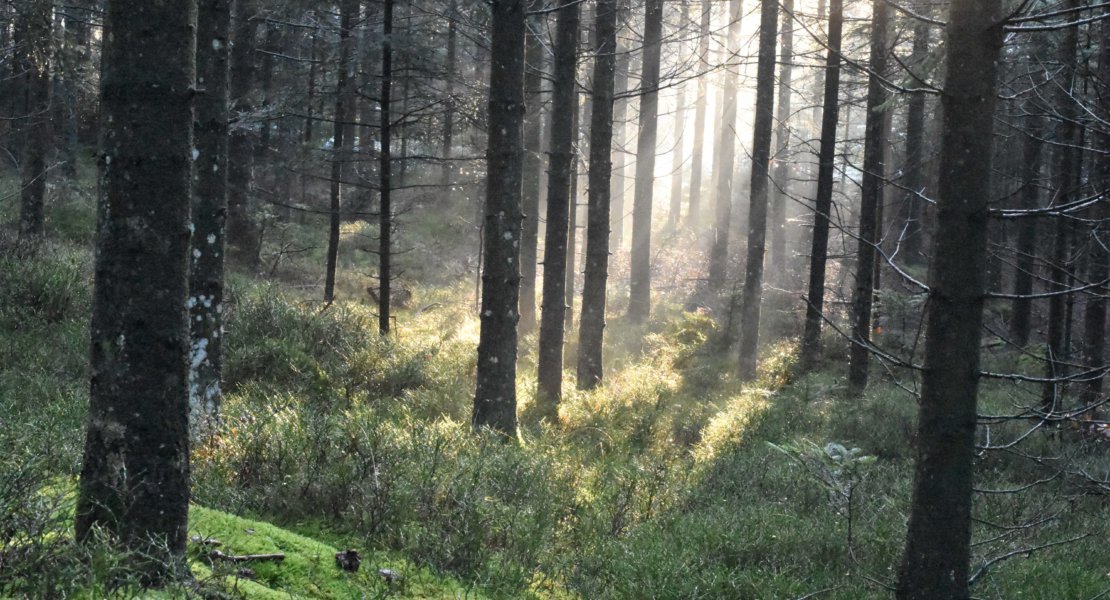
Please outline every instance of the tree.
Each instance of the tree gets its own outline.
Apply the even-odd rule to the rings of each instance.
[[[525,145],[523,186],[523,209],[525,218],[521,241],[521,273],[520,300],[521,330],[525,332],[533,331],[536,327],[536,290],[539,213],[541,189],[541,177],[544,166],[542,154],[543,119],[542,114],[542,99],[544,47],[539,33],[544,18],[540,15],[533,15],[528,18],[529,23],[526,35],[525,59],[526,63],[525,81],[526,105],[524,140]],[[543,6],[544,0],[531,0],[530,9],[536,11]]]
[[[574,167],[574,115],[577,111],[576,65],[578,40],[579,4],[576,0],[562,0],[557,15],[553,80],[550,163],[548,185],[544,257],[544,268],[537,376],[538,390],[537,398],[542,416],[553,420],[557,418],[557,405],[560,400],[563,364],[564,321],[567,308],[566,301],[569,208],[573,201],[571,172]]]
[[[811,243],[809,280],[806,301],[806,316],[799,362],[802,369],[807,370],[813,367],[819,352],[820,334],[822,325],[829,229],[832,201],[836,135],[839,108],[840,52],[843,22],[843,0],[831,0],[828,30],[828,50],[826,60],[820,143],[818,159],[818,179],[814,210],[814,223]]]
[[[726,69],[723,87],[720,130],[716,157],[717,165],[716,174],[715,213],[708,271],[708,283],[710,291],[719,292],[726,286],[729,241],[731,225],[736,133],[735,128],[737,113],[736,98],[740,65],[736,64]],[[728,62],[738,62],[742,14],[742,0],[730,0],[729,22],[726,54]]]
[[[1017,242],[1017,253],[1013,283],[1013,292],[1017,297],[1014,301],[1010,324],[1010,340],[1016,345],[1023,348],[1029,344],[1032,316],[1032,301],[1029,297],[1033,292],[1036,245],[1037,219],[1028,215],[1018,223]],[[1039,181],[1043,151],[1041,118],[1037,116],[1029,116],[1026,120],[1026,136],[1023,144],[1022,159],[1024,175],[1020,192],[1020,205],[1023,210],[1035,210],[1039,204],[1040,190]]]
[[[609,248],[610,189],[616,55],[617,0],[599,0],[596,9],[596,16],[592,102],[585,270],[580,324],[577,372],[578,389],[592,389],[601,382],[603,375],[602,363],[603,333],[605,324],[606,290]]]
[[[91,338],[91,384],[84,459],[76,511],[76,538],[87,541],[97,526],[113,534],[125,548],[138,552],[143,581],[153,586],[183,574],[189,489],[188,383],[189,333],[186,308],[192,168],[196,6],[194,2],[149,2],[145,0],[110,0],[107,11],[112,34],[105,37],[101,91],[104,131],[102,146],[102,209],[98,231]],[[151,35],[151,23],[158,23],[157,35]]]
[[[45,201],[47,170],[46,161],[50,139],[50,125],[51,85],[50,73],[52,57],[52,3],[47,0],[26,0],[19,5],[19,18],[22,22],[27,48],[21,56],[26,89],[24,142],[22,154],[21,193],[21,204],[19,230],[21,239],[32,239],[42,237],[45,232]]]
[[[901,250],[907,264],[918,266],[924,263],[925,215],[925,202],[922,197],[927,195],[928,184],[925,174],[926,153],[925,148],[925,124],[926,92],[920,88],[925,85],[925,62],[928,56],[929,32],[930,23],[921,20],[914,22],[912,53],[910,57],[910,74],[914,81],[914,88],[909,94],[905,134],[904,185],[904,200],[906,219],[903,232],[900,237]]]
[[[486,426],[505,436],[514,436],[516,431],[516,373],[518,308],[520,277],[519,268],[519,244],[521,232],[521,189],[523,149],[524,94],[525,0],[493,0],[492,5],[492,28],[487,171],[480,335],[477,363],[477,380],[472,422],[476,430]]]
[[[197,46],[197,85],[205,92],[197,97],[194,129],[196,153],[194,164],[194,194],[192,204],[192,233],[189,296],[188,302],[191,343],[189,398],[192,432],[198,433],[208,429],[217,419],[222,398],[221,385],[223,353],[223,313],[226,215],[227,209],[229,96],[228,92],[229,58],[230,0],[201,0],[198,4],[197,37],[207,42]]]
[[[704,134],[708,94],[707,83],[708,77],[703,73],[697,79],[697,98],[695,106],[693,153],[691,164],[690,195],[687,222],[689,226],[697,226],[701,219],[701,191],[702,183]],[[701,5],[698,51],[699,68],[704,70],[708,67],[708,60],[712,5],[710,0],[702,0]]]
[[[651,258],[650,254],[655,160],[656,156],[656,143],[663,4],[662,0],[645,0],[644,53],[640,84],[641,88],[634,199],[630,284],[630,300],[627,314],[632,322],[640,323],[646,320],[650,312],[651,272]]]
[[[326,255],[326,266],[324,296],[325,303],[331,303],[334,299],[342,205],[342,188],[352,144],[353,131],[354,98],[351,87],[351,66],[353,50],[353,38],[352,33],[359,6],[358,0],[343,0],[340,15],[339,44],[339,55],[337,67],[335,113],[333,128],[333,139],[330,184],[330,214],[328,243]]]
[[[987,270],[987,239],[994,110],[997,93],[996,73],[1003,32],[996,3],[973,0],[953,0],[946,29],[947,71],[942,98],[942,134],[937,213],[937,230],[945,233],[935,239],[929,278],[929,314],[925,335],[925,355],[918,423],[918,442],[913,494],[905,548],[898,576],[897,595],[898,600],[968,599],[974,443],[982,318]]]
[[[1106,283],[1110,277],[1110,258],[1107,251],[1110,241],[1107,231],[1110,227],[1110,202],[1105,199],[1091,212],[1096,225],[1092,226],[1089,244],[1089,267],[1088,281],[1101,283],[1088,298],[1084,319],[1084,359],[1089,367],[1095,369],[1105,369],[1106,323],[1106,298],[1110,291],[1110,287]],[[1103,119],[1110,117],[1110,21],[1105,20],[1100,24],[1099,55],[1099,77],[1103,86],[1098,109]],[[1100,371],[1090,378],[1083,387],[1081,397],[1085,404],[1094,404],[1102,393],[1105,373]],[[1110,157],[1104,154],[1094,159],[1098,162],[1093,169],[1098,184],[1102,190],[1110,189]],[[1102,148],[1110,147],[1110,131],[1103,129],[1098,136]]]
[[[254,50],[258,0],[237,0],[233,24],[232,47],[230,53],[230,73],[231,125],[229,142],[227,239],[230,258],[237,263],[257,268],[260,257],[260,231],[252,213],[251,191],[253,184],[253,154],[254,136],[251,118],[254,108],[251,94],[256,72]]]
[[[683,188],[682,184],[685,153],[684,149],[685,117],[687,109],[686,104],[686,86],[684,82],[678,84],[678,96],[676,101],[674,119],[674,148],[672,154],[670,209],[668,215],[668,227],[673,230],[678,228],[683,200]],[[681,55],[685,45],[682,37],[689,22],[689,0],[680,0],[681,10],[676,34],[678,38],[675,53]]]
[[[887,96],[882,79],[886,71],[888,48],[889,7],[885,0],[874,0],[872,8],[872,23],[865,137],[864,164],[857,245],[856,284],[853,299],[853,333],[850,348],[849,384],[855,391],[862,391],[867,385],[870,356],[870,339],[880,221],[879,209],[881,205],[883,192],[885,141],[887,128],[884,117],[886,109]]]
[[[757,83],[752,155],[752,163],[746,265],[746,274],[741,294],[739,375],[744,381],[755,377],[757,361],[766,237],[770,156],[774,109],[774,87],[775,57],[778,17],[778,0],[762,0],[757,71]]]
[[[790,144],[790,130],[788,124],[791,110],[793,59],[794,0],[784,0],[782,5],[781,28],[780,70],[778,88],[777,124],[775,133],[776,143],[774,157],[775,167],[773,177],[775,188],[770,211],[771,246],[770,259],[774,277],[781,277],[786,271],[786,204],[790,175],[790,165],[787,155]]]
[[[391,201],[392,182],[391,129],[391,88],[393,73],[392,64],[393,0],[384,0],[383,5],[382,70],[379,105],[380,113],[379,189],[380,198],[379,211],[379,286],[378,301],[379,331],[383,336],[389,333],[390,325],[391,262],[392,258],[391,235],[393,211]]]

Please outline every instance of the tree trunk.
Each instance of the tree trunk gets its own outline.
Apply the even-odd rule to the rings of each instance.
[[[303,141],[307,144],[312,144],[314,136],[314,124],[315,118],[314,111],[315,103],[314,98],[316,94],[317,64],[319,62],[318,37],[319,26],[312,28],[309,40],[311,60],[309,64],[309,71],[307,84],[306,105],[306,116],[304,126],[304,134]],[[318,14],[313,10],[313,17],[314,21],[318,21]]]
[[[90,15],[87,6],[83,0],[77,0],[65,8],[64,48],[61,53],[61,66],[63,73],[63,96],[61,100],[63,117],[62,128],[62,175],[72,183],[78,179],[79,129],[80,124],[78,111],[79,85],[83,67],[88,59],[88,22]]]
[[[233,21],[233,41],[230,53],[230,93],[232,120],[229,137],[227,241],[230,258],[237,263],[257,268],[259,261],[260,229],[252,214],[251,192],[253,176],[253,126],[251,122],[253,109],[251,93],[255,75],[254,38],[256,26],[257,0],[238,0]]]
[[[715,215],[708,271],[708,290],[718,293],[727,287],[728,250],[731,225],[735,156],[737,104],[736,100],[740,67],[738,56],[742,23],[742,0],[730,0],[729,22],[725,61],[736,64],[725,71],[721,109],[721,121],[718,127],[718,146],[716,156],[716,170]]]
[[[1105,369],[1106,323],[1106,298],[1110,291],[1110,287],[1104,283],[1092,291],[1088,298],[1084,318],[1084,358],[1089,367],[1095,369]],[[1105,249],[1110,246],[1110,237],[1106,234],[1110,226],[1110,203],[1104,199],[1093,211],[1093,219],[1098,225],[1092,227],[1089,256],[1089,272],[1088,279],[1092,282],[1105,282],[1110,276],[1110,257]],[[1103,21],[1100,26],[1099,77],[1104,84],[1110,83],[1110,21]],[[1097,402],[1102,393],[1105,371],[1091,377],[1081,388],[1081,399],[1086,406]],[[1099,189],[1107,190],[1110,185],[1110,157],[1104,155],[1094,158],[1097,162],[1091,169]],[[1099,108],[1103,119],[1110,117],[1110,94],[1103,92]],[[1104,130],[1096,137],[1102,148],[1110,147],[1110,134]]]
[[[774,80],[776,56],[776,29],[778,22],[778,0],[762,0],[757,73],[757,84],[753,141],[750,204],[748,227],[746,274],[741,294],[739,377],[743,380],[752,380],[756,373],[765,251],[768,201],[769,168],[774,111]]]
[[[112,34],[105,37],[101,91],[104,131],[102,151],[102,206],[98,234],[91,336],[91,388],[85,452],[76,511],[76,538],[91,542],[98,527],[114,535],[126,549],[134,551],[143,583],[152,586],[187,575],[185,552],[189,486],[188,366],[190,358],[187,313],[189,230],[192,171],[196,4],[191,2],[148,2],[144,0],[113,0],[107,5]],[[151,23],[158,23],[157,35],[151,35]]]
[[[544,47],[539,35],[544,21],[542,16],[534,15],[529,17],[531,24],[526,34],[525,60],[526,64],[525,80],[526,106],[524,141],[525,145],[523,187],[523,201],[524,221],[521,241],[520,328],[522,333],[528,333],[536,329],[536,288],[540,194],[544,162],[542,154],[543,136],[542,94],[543,80]],[[531,0],[530,10],[535,11],[543,8],[544,0]]]
[[[656,144],[663,0],[645,0],[644,52],[641,79],[641,89],[633,215],[630,286],[629,319],[634,323],[642,323],[649,317],[651,302],[651,240],[653,192],[655,177]]]
[[[791,114],[793,46],[793,32],[794,0],[783,0],[781,18],[782,22],[777,114],[776,143],[774,158],[775,167],[774,174],[775,189],[770,213],[771,245],[770,259],[774,281],[781,281],[787,272],[786,257],[786,210],[790,173],[790,165],[787,155],[790,143],[790,130],[788,120]]]
[[[1011,341],[1020,348],[1027,346],[1030,339],[1033,301],[1025,296],[1033,294],[1036,247],[1037,217],[1027,216],[1019,220],[1017,236],[1017,253],[1014,276],[1013,293],[1019,297],[1014,300],[1010,324]],[[1022,170],[1024,174],[1020,198],[1020,207],[1024,210],[1034,210],[1039,206],[1040,189],[1039,184],[1042,156],[1042,126],[1040,117],[1028,116],[1026,122],[1026,137],[1023,148]]]
[[[918,424],[918,446],[913,496],[905,549],[897,582],[897,600],[968,599],[974,443],[982,316],[985,290],[987,229],[994,109],[997,94],[996,71],[1003,38],[996,3],[973,0],[953,0],[947,26],[948,67],[942,100],[943,119],[937,229],[945,234],[936,238],[930,271],[929,314],[925,337],[925,359]]]
[[[574,139],[573,114],[576,110],[576,63],[578,39],[579,3],[574,0],[562,0],[557,15],[553,83],[551,147],[549,168],[544,254],[544,270],[537,370],[537,404],[540,416],[555,422],[561,394],[566,291],[569,206],[572,202],[571,171],[574,167],[573,143]]]
[[[890,11],[886,0],[874,0],[872,8],[872,25],[866,123],[865,128],[865,149],[856,264],[856,285],[853,300],[853,342],[850,346],[849,385],[857,394],[867,387],[870,355],[872,310],[880,226],[879,211],[882,202],[885,173],[886,111],[887,94],[881,79],[885,74],[889,49],[888,34]]]
[[[1055,380],[1066,375],[1069,350],[1067,342],[1068,322],[1068,294],[1063,293],[1069,288],[1072,227],[1069,219],[1056,217],[1049,273],[1048,291],[1055,293],[1049,300],[1045,374],[1045,382],[1042,389],[1042,409],[1047,412],[1061,409],[1061,396],[1064,390],[1064,383]],[[1057,204],[1065,205],[1077,199],[1079,192],[1080,155],[1078,149],[1081,143],[1076,108],[1077,97],[1075,93],[1077,84],[1076,57],[1078,46],[1078,27],[1069,27],[1064,30],[1060,47],[1061,81],[1056,95],[1058,111],[1062,118],[1059,128],[1058,140],[1060,145],[1056,147],[1054,171]],[[1079,0],[1068,0],[1066,7],[1072,9],[1079,7]]]
[[[379,331],[381,335],[389,334],[390,328],[391,260],[392,211],[391,198],[392,185],[391,144],[391,86],[393,74],[392,62],[393,0],[383,0],[383,26],[380,101],[380,120],[379,191],[380,195],[379,216],[379,299],[378,303]]]
[[[628,80],[631,62],[631,51],[627,48],[618,34],[614,90],[614,137],[615,143],[613,173],[611,188],[611,227],[610,244],[613,250],[609,260],[616,258],[622,251],[624,236],[624,224],[626,213],[625,199],[627,183],[626,173],[628,149],[627,118],[630,100],[627,96],[629,89]],[[618,0],[618,32],[629,16],[628,0]],[[616,98],[622,95],[626,97]]]
[[[445,72],[444,76],[446,105],[444,113],[443,138],[441,185],[444,189],[446,198],[450,199],[453,192],[453,182],[455,174],[455,169],[452,159],[452,148],[454,140],[454,113],[456,109],[454,97],[455,92],[454,87],[457,68],[457,23],[458,17],[457,0],[451,0],[448,9],[448,25]]]
[[[901,249],[906,264],[917,266],[924,264],[925,202],[918,194],[924,195],[926,191],[925,111],[926,93],[922,91],[911,92],[908,103],[904,165],[903,170],[906,191],[904,197],[906,219],[901,236]],[[930,24],[923,21],[915,21],[913,33],[913,48],[910,60],[914,76],[914,87],[924,86],[925,63],[928,58],[929,30]]]
[[[829,230],[832,200],[835,152],[839,106],[840,53],[843,19],[843,0],[831,0],[828,30],[829,34],[824,83],[824,94],[820,145],[818,161],[819,166],[810,257],[810,270],[808,287],[805,325],[799,362],[802,370],[808,370],[814,368],[820,349],[820,334],[822,326]]]
[[[229,69],[229,34],[231,15],[231,0],[202,0],[198,3],[197,38],[205,42],[197,45],[197,86],[205,92],[196,96],[194,129],[196,156],[194,163],[194,193],[192,203],[192,243],[189,298],[188,302],[192,357],[189,384],[190,427],[195,439],[211,430],[218,421],[219,408],[222,401],[221,382],[222,372],[224,271],[228,165]]]
[[[564,323],[564,332],[573,330],[573,310],[575,291],[577,248],[577,234],[579,226],[579,181],[580,159],[579,152],[585,143],[580,136],[579,121],[583,108],[579,104],[576,84],[576,89],[572,112],[572,124],[571,129],[574,140],[571,145],[572,153],[570,172],[570,178],[568,208],[568,234],[566,246],[566,283],[564,289],[565,300]]]
[[[684,138],[686,107],[686,83],[677,83],[679,89],[675,107],[674,122],[674,146],[672,156],[671,189],[670,208],[668,215],[668,229],[676,230],[680,221],[683,196],[683,188],[682,184],[684,163]],[[681,0],[681,10],[678,28],[676,35],[678,40],[675,52],[681,61],[684,46],[683,39],[689,19],[689,0]]]
[[[486,197],[486,221],[484,229],[484,267],[482,285],[481,327],[477,363],[477,384],[471,424],[477,429],[488,427],[507,437],[514,437],[516,432],[516,375],[518,304],[520,279],[519,268],[519,242],[521,231],[521,185],[522,181],[524,102],[525,0],[492,0],[492,28]]]
[[[21,239],[30,240],[41,238],[45,232],[45,202],[47,173],[46,160],[51,140],[50,129],[51,85],[50,74],[52,55],[52,3],[46,0],[29,0],[22,7],[20,19],[23,23],[27,47],[25,68],[26,99],[25,134],[22,154],[21,185],[21,207],[19,223],[19,234]]]
[[[577,385],[579,389],[593,389],[599,385],[603,376],[603,331],[605,326],[606,292],[609,246],[611,157],[612,153],[616,36],[617,0],[597,0],[596,15],[591,125],[585,270],[579,337],[577,372]]]
[[[340,18],[338,71],[336,83],[336,99],[333,130],[333,139],[330,180],[330,215],[328,244],[326,254],[326,266],[324,296],[324,303],[333,302],[337,266],[342,200],[342,186],[346,172],[346,164],[349,159],[352,131],[353,98],[350,87],[350,68],[353,51],[352,27],[358,12],[358,0],[343,0]]]
[[[708,92],[707,85],[708,75],[703,72],[698,78],[694,128],[693,153],[691,166],[690,195],[687,219],[687,226],[698,227],[701,221],[701,193],[704,150],[704,131],[706,124],[707,98]],[[711,0],[702,0],[701,6],[698,54],[699,59],[698,68],[704,71],[708,68],[708,58],[712,7]]]

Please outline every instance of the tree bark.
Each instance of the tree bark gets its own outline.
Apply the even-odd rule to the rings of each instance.
[[[1031,115],[1026,121],[1026,138],[1024,142],[1022,166],[1024,177],[1020,194],[1020,207],[1025,210],[1033,210],[1039,206],[1040,190],[1039,183],[1043,151],[1041,118]],[[1019,296],[1028,296],[1033,293],[1036,252],[1037,218],[1027,216],[1018,222],[1017,243],[1017,253],[1014,276],[1013,293]],[[1033,301],[1029,298],[1020,297],[1014,300],[1010,324],[1011,341],[1018,347],[1023,348],[1028,345],[1030,339]]]
[[[926,94],[922,91],[911,92],[908,103],[904,165],[903,170],[906,191],[904,197],[906,219],[901,236],[901,250],[907,264],[917,266],[924,264],[925,218],[925,201],[918,195],[926,195],[927,185],[925,174],[926,162],[925,139],[925,118]],[[925,64],[928,57],[929,24],[923,21],[916,21],[913,30],[913,46],[910,63],[915,70],[911,72],[914,76],[914,87],[924,86]]]
[[[1106,343],[1106,298],[1110,291],[1110,287],[1104,283],[1092,291],[1088,298],[1084,318],[1084,358],[1089,368],[1106,369],[1105,347]],[[1110,226],[1110,201],[1104,200],[1092,210],[1094,221],[1099,224],[1092,227],[1089,254],[1089,272],[1088,279],[1092,282],[1105,282],[1110,276],[1110,258],[1106,249],[1110,246],[1110,235],[1106,234]],[[1099,77],[1105,86],[1110,84],[1110,21],[1103,21],[1100,26]],[[1083,386],[1080,395],[1085,405],[1096,403],[1103,392],[1103,382],[1106,372],[1091,377]],[[1096,163],[1091,170],[1100,189],[1105,190],[1110,186],[1110,158],[1104,154],[1094,159]],[[1103,119],[1110,117],[1110,96],[1104,89],[1099,108]],[[1110,134],[1104,130],[1098,136],[1102,148],[1110,147]]]
[[[605,326],[606,292],[609,248],[611,156],[612,151],[616,46],[617,0],[597,0],[596,16],[591,124],[585,271],[580,324],[577,372],[577,385],[579,389],[593,389],[601,383],[603,376],[603,331]]]
[[[777,0],[762,0],[757,73],[757,83],[752,156],[752,166],[746,265],[746,274],[741,294],[739,377],[744,381],[755,378],[757,364],[759,331],[761,316],[761,297],[764,266],[770,173],[769,168],[774,111],[774,95],[778,6]]]
[[[507,437],[516,436],[516,373],[519,284],[519,242],[521,231],[521,190],[523,149],[524,96],[525,0],[493,0],[491,26],[492,31],[487,159],[486,220],[484,231],[484,266],[482,284],[481,328],[477,364],[477,381],[472,420],[475,429],[487,427]]]
[[[1067,334],[1070,330],[1068,314],[1068,294],[1062,293],[1068,288],[1071,275],[1071,250],[1072,226],[1069,219],[1056,217],[1049,269],[1048,291],[1056,293],[1049,298],[1045,373],[1046,381],[1042,387],[1042,410],[1049,412],[1061,409],[1061,398],[1065,385],[1055,380],[1066,375],[1068,353]],[[1058,132],[1059,145],[1055,150],[1055,178],[1056,204],[1067,204],[1075,200],[1079,193],[1080,156],[1078,148],[1081,144],[1076,103],[1078,27],[1065,28],[1059,49],[1061,69],[1059,75],[1062,79],[1057,88],[1057,109],[1062,118]],[[1068,0],[1066,7],[1072,9],[1079,7],[1079,0]]]
[[[867,387],[870,355],[873,304],[880,224],[879,213],[883,195],[883,182],[885,178],[886,112],[887,93],[881,78],[885,75],[889,48],[888,34],[890,11],[886,0],[874,0],[872,8],[872,26],[865,134],[865,150],[857,250],[856,283],[853,300],[853,342],[850,346],[849,385],[858,394]]]
[[[774,161],[775,166],[773,179],[775,188],[770,214],[771,244],[770,260],[774,279],[779,282],[786,273],[786,208],[790,175],[790,165],[787,155],[790,144],[790,129],[787,123],[791,115],[793,47],[793,32],[794,0],[783,0],[781,18],[782,22],[777,114],[778,118],[775,136],[776,142]]]
[[[691,227],[700,226],[702,208],[701,199],[704,152],[704,131],[706,124],[708,85],[708,75],[702,72],[697,81],[697,98],[695,108],[693,151],[691,166],[690,195],[687,219],[687,225]],[[708,69],[712,4],[710,0],[702,0],[701,4],[699,46],[698,44],[699,69]]]
[[[610,244],[613,250],[610,257],[611,261],[621,252],[624,244],[624,224],[626,213],[625,199],[627,183],[626,173],[628,149],[627,118],[630,99],[626,96],[629,91],[628,78],[630,72],[631,52],[618,35],[614,90],[614,132],[615,148],[613,160],[613,174],[611,186],[611,226]],[[628,16],[628,0],[618,0],[618,30],[622,27]]]
[[[925,337],[925,362],[918,423],[918,447],[912,504],[905,549],[897,581],[897,600],[967,599],[970,552],[974,443],[982,316],[985,290],[989,188],[994,111],[997,93],[996,72],[1003,38],[996,3],[973,0],[952,1],[945,40],[948,64],[942,99],[942,137],[937,229],[945,234],[936,238],[930,271],[929,314]]]
[[[237,263],[257,268],[260,257],[260,229],[252,214],[251,190],[253,185],[253,148],[254,140],[252,120],[254,107],[250,96],[256,73],[254,51],[254,40],[258,7],[257,0],[237,0],[233,20],[234,27],[230,60],[230,92],[232,119],[229,137],[228,208],[227,239],[230,258]]]
[[[526,36],[525,47],[526,70],[524,83],[526,98],[526,108],[524,137],[525,151],[524,158],[523,201],[524,221],[521,241],[520,330],[524,334],[535,330],[537,324],[536,293],[539,216],[541,188],[541,178],[544,167],[542,151],[543,126],[542,103],[544,49],[540,34],[544,20],[541,15],[532,15]],[[530,11],[537,11],[543,7],[545,0],[531,0]]]
[[[810,255],[810,271],[807,295],[806,318],[799,362],[802,371],[814,368],[820,349],[820,334],[822,327],[829,231],[832,202],[835,151],[839,105],[840,54],[843,20],[843,0],[831,0],[828,30],[829,34],[824,83],[824,94],[819,157],[818,177]]]
[[[196,62],[198,88],[205,90],[196,99],[194,129],[196,153],[194,164],[194,193],[192,203],[192,233],[189,297],[188,301],[192,360],[190,364],[189,386],[190,427],[195,439],[211,430],[218,421],[219,408],[222,401],[223,317],[225,238],[227,207],[229,94],[229,34],[231,15],[231,0],[201,0],[198,4],[197,35],[198,40]]]
[[[393,13],[394,5],[393,0],[383,0],[382,72],[379,103],[380,115],[379,192],[380,196],[379,213],[379,299],[378,303],[379,331],[381,335],[387,335],[390,330],[391,307],[390,302],[392,277],[391,270],[392,253],[391,240],[393,226],[391,196],[392,186],[391,123],[391,87],[393,75],[392,58]]]
[[[52,3],[46,0],[30,0],[23,4],[21,18],[25,35],[26,50],[24,79],[26,88],[24,143],[21,155],[21,206],[19,224],[20,239],[31,240],[41,238],[45,233],[45,203],[47,172],[46,161],[51,141],[50,129],[51,85],[50,74],[52,58],[52,30],[53,26]]]
[[[649,317],[651,302],[651,237],[653,192],[655,177],[656,144],[663,0],[645,0],[644,51],[641,80],[641,90],[633,214],[630,290],[628,317],[634,323],[642,323]]]
[[[724,79],[717,156],[715,207],[715,213],[708,271],[708,288],[718,293],[725,289],[727,282],[728,249],[731,225],[735,155],[737,106],[736,99],[740,66],[738,56],[742,23],[742,0],[730,0],[729,23],[725,60],[738,64],[726,70]]]
[[[672,154],[671,188],[670,207],[668,215],[668,229],[676,230],[681,218],[681,210],[683,202],[683,172],[685,152],[684,147],[684,141],[686,106],[686,83],[677,83],[679,89],[675,107],[674,120],[674,146]],[[681,0],[681,9],[678,28],[676,34],[678,40],[675,52],[680,58],[684,50],[683,35],[685,35],[686,27],[689,22],[689,0]]]
[[[452,159],[454,136],[454,113],[456,109],[454,97],[455,92],[454,87],[457,68],[457,23],[458,17],[457,0],[451,0],[448,9],[449,20],[447,36],[446,61],[444,77],[445,81],[445,96],[447,104],[444,112],[443,137],[441,184],[445,191],[445,195],[449,200],[452,196],[455,171]]]
[[[334,299],[335,277],[336,277],[342,202],[342,187],[346,173],[346,164],[349,159],[352,133],[351,123],[354,106],[351,85],[350,67],[353,53],[353,43],[352,28],[358,12],[358,0],[343,0],[340,17],[338,72],[336,82],[336,99],[334,117],[330,181],[330,215],[328,244],[326,253],[324,303],[331,303]]]
[[[189,330],[186,308],[192,168],[195,67],[196,4],[191,2],[150,2],[143,0],[111,0],[107,6],[112,35],[105,37],[101,91],[104,131],[102,146],[102,208],[98,229],[91,339],[91,384],[84,459],[76,510],[76,538],[88,542],[98,527],[116,535],[125,549],[137,552],[136,566],[144,584],[155,586],[187,574],[185,551],[189,485],[188,371]]]
[[[553,81],[551,142],[544,253],[544,269],[537,369],[537,403],[539,416],[556,422],[561,393],[566,296],[569,207],[572,202],[571,171],[574,167],[574,114],[577,110],[576,68],[579,16],[579,3],[574,0],[561,0],[557,16]]]

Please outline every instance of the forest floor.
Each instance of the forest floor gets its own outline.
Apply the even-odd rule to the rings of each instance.
[[[422,222],[412,219],[402,233],[402,277],[413,297],[398,312],[394,336],[381,339],[367,293],[373,255],[360,250],[373,228],[345,224],[338,303],[322,311],[318,289],[323,223],[273,226],[259,277],[234,272],[228,283],[224,418],[218,432],[194,450],[191,535],[220,539],[224,553],[286,553],[284,562],[251,564],[249,574],[208,559],[204,544],[190,544],[194,584],[162,591],[163,597],[242,598],[803,598],[848,600],[890,597],[909,509],[916,403],[899,385],[913,386],[912,374],[876,367],[869,392],[854,398],[844,386],[844,342],[829,335],[822,369],[804,376],[796,375],[791,309],[771,313],[757,381],[740,385],[724,333],[708,311],[685,312],[687,268],[669,268],[650,322],[639,327],[623,320],[616,300],[607,330],[606,384],[597,391],[578,392],[568,370],[558,425],[536,424],[532,414],[535,334],[521,338],[519,440],[511,445],[483,439],[469,431],[479,321],[474,317],[472,232],[462,209]],[[87,397],[87,329],[91,300],[93,212],[91,198],[81,195],[50,207],[50,240],[33,258],[0,252],[0,598],[138,597],[122,557],[96,545],[79,548],[70,543],[72,486],[80,465]],[[976,598],[1094,600],[1110,593],[1110,502],[1093,480],[1110,478],[1110,444],[1067,428],[1034,432],[1013,448],[985,452],[978,458],[973,592]],[[1032,393],[1018,382],[984,381],[981,413],[1010,413]],[[980,431],[980,442],[1001,445],[1021,437],[1031,423],[1001,419]],[[986,346],[984,362],[993,371],[1030,371],[1032,361]],[[361,552],[363,568],[350,576],[335,566],[334,553],[348,547]],[[388,584],[379,570],[387,567],[402,578]],[[890,326],[891,345],[903,333]]]

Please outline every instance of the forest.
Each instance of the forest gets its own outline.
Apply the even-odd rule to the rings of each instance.
[[[1106,317],[1110,286],[1110,1],[1083,0],[0,0],[0,599],[464,599],[1110,600],[1110,421]]]

